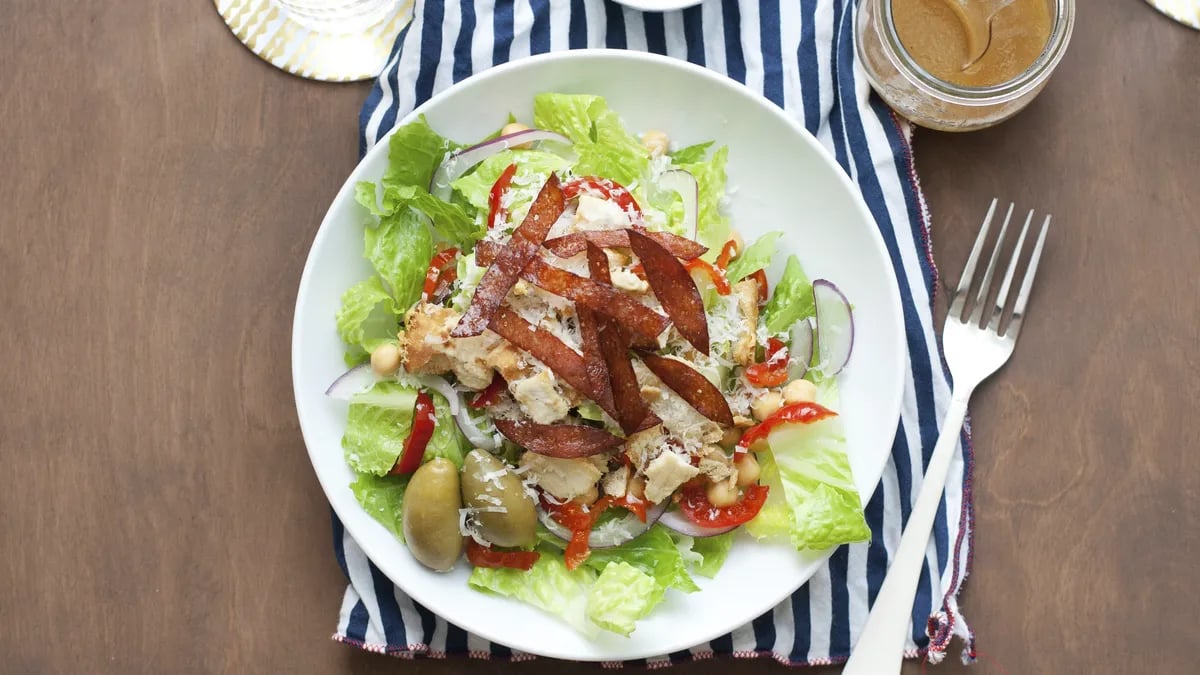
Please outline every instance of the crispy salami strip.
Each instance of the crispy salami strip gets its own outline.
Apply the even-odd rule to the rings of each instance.
[[[497,418],[493,421],[501,434],[523,447],[535,453],[551,457],[568,459],[592,456],[621,445],[624,440],[599,428],[583,425],[566,424],[562,425],[545,425],[526,420],[516,420]]]
[[[656,344],[658,335],[669,326],[668,318],[647,307],[632,297],[617,290],[610,284],[579,276],[551,265],[538,257],[533,257],[519,274],[520,277],[550,292],[570,300],[592,311],[617,318],[641,339],[638,344]],[[499,265],[502,249],[490,242],[480,242],[476,249],[477,262],[495,260]]]
[[[701,374],[681,360],[663,357],[648,353],[641,353],[641,357],[646,366],[658,376],[668,387],[674,391],[699,413],[711,420],[727,426],[734,426],[733,417],[727,401],[719,389],[710,382]]]
[[[629,239],[625,230],[609,230],[607,231],[586,231],[573,233],[545,241],[543,245],[560,257],[571,257],[585,250],[586,243],[590,242],[603,248],[629,248]],[[644,232],[644,234],[658,243],[675,257],[687,260],[697,258],[707,252],[707,247],[690,239],[666,232]]]
[[[527,264],[538,255],[538,251],[548,232],[565,208],[565,200],[557,176],[552,173],[532,204],[524,220],[515,230],[508,244],[496,254],[494,263],[488,267],[477,288],[470,305],[451,333],[453,337],[475,336],[482,333]]]
[[[506,307],[500,307],[495,313],[488,327],[517,347],[526,351],[545,364],[559,377],[582,394],[599,403],[603,395],[594,390],[586,366],[585,359],[551,333],[530,323]]]
[[[710,351],[710,345],[707,320],[701,296],[689,272],[672,254],[655,241],[635,230],[626,230],[632,251],[641,261],[649,284],[678,331],[696,349],[707,356]]]
[[[616,413],[608,369],[600,341],[598,321],[603,320],[587,308],[580,306],[576,311],[582,346],[583,357],[587,374],[594,390],[601,398],[596,401],[600,408],[611,414]]]
[[[661,421],[648,407],[641,396],[638,382],[627,351],[628,343],[624,331],[619,323],[606,317],[596,317],[597,321],[599,346],[604,358],[615,410],[614,418],[626,434],[653,426]],[[585,245],[591,278],[601,283],[611,283],[607,257],[597,245],[589,242]]]

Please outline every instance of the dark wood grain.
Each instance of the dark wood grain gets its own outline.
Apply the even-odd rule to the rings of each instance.
[[[293,410],[288,360],[292,306],[304,256],[326,206],[356,161],[356,116],[365,85],[326,85],[292,78],[250,56],[205,2],[47,2],[19,0],[0,11],[0,157],[0,310],[0,671],[7,673],[315,672],[552,673],[561,664],[400,663],[329,642],[343,583],[329,550],[328,508],[306,459]],[[1073,47],[1050,86],[1026,113],[994,130],[961,136],[917,132],[918,164],[934,216],[935,251],[947,280],[955,280],[988,199],[996,195],[1055,214],[1054,229],[1016,359],[975,400],[978,508],[976,564],[962,603],[991,665],[973,671],[1019,673],[1192,672],[1191,639],[1200,590],[1193,578],[1200,547],[1200,421],[1194,411],[1200,396],[1200,276],[1200,36],[1132,0],[1090,0],[1082,5]],[[678,669],[685,673],[778,671],[766,662],[706,662]]]

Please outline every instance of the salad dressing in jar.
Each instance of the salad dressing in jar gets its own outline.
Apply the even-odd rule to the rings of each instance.
[[[1029,104],[1045,85],[1067,48],[1074,23],[1074,0],[1014,0],[994,13],[989,28],[977,27],[968,18],[987,4],[979,0],[860,0],[857,17],[857,49],[872,88],[897,112],[920,126],[949,131],[967,131],[989,127],[1011,117]],[[971,45],[986,46],[981,53]]]

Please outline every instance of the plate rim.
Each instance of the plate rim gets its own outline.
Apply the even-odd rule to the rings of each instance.
[[[369,560],[374,564],[379,552],[373,538],[358,538],[343,513],[348,505],[338,506],[330,497],[332,487],[317,469],[317,453],[307,439],[312,435],[300,409],[301,393],[298,372],[304,336],[299,325],[301,304],[314,280],[312,253],[333,230],[332,221],[337,205],[353,197],[354,187],[366,165],[379,153],[386,154],[387,142],[396,130],[456,93],[459,88],[482,78],[498,77],[510,71],[533,67],[545,61],[586,61],[599,58],[663,66],[687,72],[753,101],[786,124],[813,150],[820,154],[849,193],[854,206],[864,222],[870,224],[870,238],[885,266],[887,302],[899,327],[892,346],[898,358],[894,367],[901,373],[888,399],[889,449],[894,443],[902,411],[905,363],[909,357],[904,341],[904,312],[893,262],[878,226],[858,187],[829,151],[803,126],[783,109],[760,94],[727,76],[676,58],[645,52],[601,48],[550,52],[522,58],[481,71],[439,92],[395,123],[358,162],[332,200],[309,247],[297,292],[293,314],[291,359],[293,394],[299,424],[306,451],[326,500]],[[549,646],[534,649],[513,646],[504,639],[498,639],[491,630],[473,627],[470,632],[489,641],[538,656],[576,661],[599,662],[645,658],[698,645],[726,633],[737,626],[730,626],[721,630],[698,632],[685,640],[687,646],[671,645],[659,652],[624,654],[571,654],[559,652]],[[411,584],[401,585],[377,565],[394,585],[398,586],[414,600],[434,610],[433,594]],[[871,490],[859,494],[864,508],[879,484],[890,453],[884,453],[869,473]],[[791,587],[778,599],[759,603],[760,614],[771,609],[810,580],[811,576]],[[822,553],[817,561],[824,561],[841,547],[835,547]],[[363,511],[356,501],[352,508]]]

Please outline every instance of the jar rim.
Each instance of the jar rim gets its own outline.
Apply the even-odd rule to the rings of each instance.
[[[1075,0],[1049,0],[1054,10],[1054,18],[1047,44],[1036,60],[1025,70],[1014,78],[994,85],[974,87],[951,83],[932,74],[916,61],[901,42],[892,17],[892,0],[871,0],[881,8],[881,20],[875,24],[888,58],[902,75],[925,94],[957,104],[971,106],[992,105],[1019,98],[1043,85],[1064,55],[1073,31],[1075,8]]]

